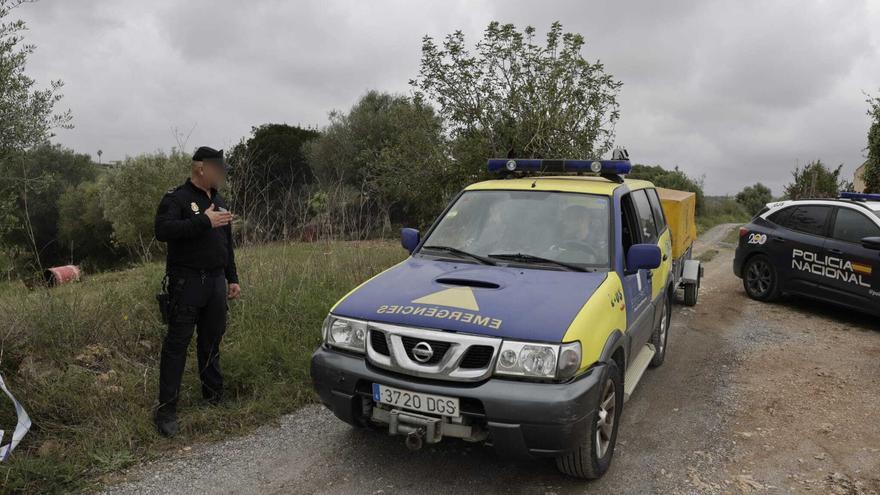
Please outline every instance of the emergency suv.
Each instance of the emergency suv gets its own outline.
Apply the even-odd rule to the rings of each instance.
[[[873,274],[880,269],[880,195],[853,193],[842,193],[838,199],[783,201],[769,204],[748,224],[740,228],[740,237],[733,265],[734,273],[742,279],[745,291],[754,300],[768,301],[786,293],[811,297],[876,315],[880,314],[880,278]]]
[[[414,229],[403,229],[401,243],[412,256],[359,286],[333,306],[323,325],[323,343],[313,354],[310,373],[321,400],[337,417],[355,426],[373,426],[404,437],[411,449],[449,437],[490,444],[500,455],[524,458],[554,457],[562,473],[592,479],[604,474],[611,463],[623,406],[647,367],[662,365],[666,353],[672,289],[669,229],[655,188],[650,182],[622,178],[631,168],[625,150],[616,150],[613,161],[490,159],[489,170],[503,177],[474,184],[459,193],[424,236]]]

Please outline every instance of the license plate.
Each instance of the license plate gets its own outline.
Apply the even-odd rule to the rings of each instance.
[[[386,404],[396,408],[407,409],[437,415],[449,417],[460,417],[459,399],[455,398],[409,391],[374,383],[372,389],[374,402]]]

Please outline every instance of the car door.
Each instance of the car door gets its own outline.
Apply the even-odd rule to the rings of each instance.
[[[630,351],[633,356],[647,343],[653,330],[654,316],[652,296],[652,286],[653,270],[639,270],[638,272],[621,274],[626,301],[627,317],[627,331],[630,336]],[[644,214],[644,210],[640,211],[637,204],[643,200],[647,205],[647,199],[643,191],[639,190],[625,195],[621,198],[622,216],[622,242],[624,258],[629,247],[634,244],[649,242],[656,242],[656,227],[653,223],[653,218],[648,204],[647,216],[651,218],[651,222],[647,224]]]
[[[824,258],[824,246],[827,229],[832,210],[831,205],[817,204],[800,204],[793,207],[793,211],[779,222],[782,228],[777,229],[768,236],[768,253],[773,264],[776,268],[779,279],[785,289],[815,295],[822,290],[822,269],[819,263]]]
[[[856,207],[837,207],[834,212],[829,236],[825,242],[825,263],[827,267],[823,283],[833,299],[841,303],[862,308],[877,304],[880,296],[880,276],[877,276],[880,269],[880,251],[868,249],[861,245],[861,238],[880,236],[880,221],[872,214],[867,214]]]
[[[661,265],[653,271],[652,282],[652,298],[656,305],[659,309],[659,302],[657,298],[664,294],[664,289],[668,286],[670,277],[672,276],[672,241],[671,232],[667,225],[664,213],[656,189],[651,188],[643,190],[646,194],[648,198],[656,227],[657,237],[657,243],[661,250]],[[658,310],[656,313],[656,319],[655,323],[659,323],[659,319],[662,312]]]

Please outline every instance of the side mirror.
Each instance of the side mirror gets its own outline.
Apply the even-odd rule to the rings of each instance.
[[[868,249],[876,250],[880,250],[880,237],[866,237],[861,239],[862,246]]]
[[[630,247],[626,255],[626,269],[627,273],[634,273],[641,269],[653,269],[659,267],[661,263],[661,250],[656,244],[635,244]]]
[[[417,229],[409,228],[403,228],[401,231],[401,243],[402,247],[410,253],[412,253],[418,245],[420,241],[420,234]]]

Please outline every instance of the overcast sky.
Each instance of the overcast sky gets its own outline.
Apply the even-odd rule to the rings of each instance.
[[[703,176],[709,194],[731,193],[760,180],[779,194],[795,165],[819,158],[832,165],[843,163],[847,176],[862,162],[869,123],[863,91],[880,94],[880,1],[728,1],[688,0],[632,2],[542,1],[452,1],[112,0],[42,0],[14,12],[28,22],[27,41],[38,45],[27,71],[43,85],[56,78],[65,81],[63,107],[73,110],[75,129],[58,131],[56,141],[92,156],[102,148],[104,161],[176,146],[174,128],[190,134],[187,149],[203,144],[228,148],[258,124],[282,122],[323,127],[332,108],[346,110],[369,89],[409,93],[408,80],[417,73],[423,35],[439,38],[461,28],[472,45],[490,20],[534,26],[543,34],[554,19],[586,37],[585,58],[603,61],[608,72],[624,83],[616,143],[627,146],[634,162],[679,167],[694,176]]]

